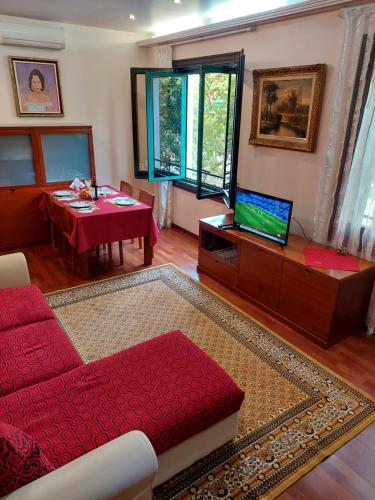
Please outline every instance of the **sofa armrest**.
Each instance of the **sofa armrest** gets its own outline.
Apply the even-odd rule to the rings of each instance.
[[[24,254],[19,252],[0,256],[0,288],[5,288],[31,284],[30,283],[30,278],[27,263]]]
[[[113,440],[63,466],[4,497],[3,500],[73,500],[121,500],[148,500],[152,498],[152,484],[157,471],[158,463],[153,447],[146,436],[141,431],[132,431]]]

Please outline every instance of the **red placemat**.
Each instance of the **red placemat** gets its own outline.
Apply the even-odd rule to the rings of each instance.
[[[305,263],[307,266],[314,267],[329,269],[341,270],[350,271],[360,271],[357,260],[354,256],[350,255],[346,255],[344,256],[338,255],[336,251],[327,249],[311,248],[305,248],[304,251]]]

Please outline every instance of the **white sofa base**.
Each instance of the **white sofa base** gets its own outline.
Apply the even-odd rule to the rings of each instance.
[[[228,417],[207,429],[195,435],[176,446],[159,455],[158,460],[159,468],[154,483],[154,487],[158,486],[179,472],[188,467],[198,460],[204,457],[216,449],[222,446],[237,435],[239,412],[236,412]]]
[[[141,431],[132,431],[113,440],[32,482],[3,497],[2,500],[118,500],[152,500],[152,485],[157,469],[157,458],[153,448],[147,437]]]
[[[26,259],[23,253],[17,252],[19,253],[8,254],[0,256],[0,288],[15,287],[15,286],[28,285],[30,284],[30,278]]]
[[[226,418],[216,424],[156,457],[153,447],[146,436],[141,431],[133,431],[105,444],[73,461],[5,496],[1,500],[152,500],[152,488],[164,482],[232,439],[237,433],[239,411]]]

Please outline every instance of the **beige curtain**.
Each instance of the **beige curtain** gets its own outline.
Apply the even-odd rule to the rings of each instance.
[[[340,175],[341,188],[337,203],[336,214],[340,214],[341,207],[353,156],[356,133],[369,61],[375,26],[375,4],[368,5],[340,10],[340,14],[345,23],[345,31],[338,76],[336,82],[332,116],[328,138],[328,144],[324,163],[321,174],[314,218],[314,230],[313,239],[323,244],[329,244],[328,235],[330,223],[334,234],[338,221],[332,215],[335,199],[335,193]],[[357,68],[364,37],[367,33],[367,40],[357,96],[355,102],[352,101],[354,91]],[[350,109],[354,105],[353,119],[346,158],[343,158],[343,147],[345,140]]]
[[[172,181],[156,182],[155,184],[156,204],[155,211],[159,227],[161,228],[166,227],[171,227],[173,218],[172,201],[172,197],[173,185]],[[172,67],[172,47],[168,44],[163,46],[157,46],[152,48],[153,56],[153,66],[160,68],[167,68]]]
[[[375,73],[374,73],[370,87],[351,167],[333,242],[336,247],[343,246],[347,247],[351,253],[366,259],[375,261],[375,138]],[[367,322],[369,333],[373,334],[375,327],[375,289],[368,313]]]
[[[366,322],[368,334],[374,335],[375,333],[375,284],[374,286],[370,302],[367,316],[367,320]]]
[[[374,110],[374,81],[370,90],[369,98],[356,144],[358,126],[367,74],[375,32],[375,5],[371,4],[352,8],[343,9],[340,13],[345,22],[345,31],[340,65],[336,86],[328,144],[325,161],[321,175],[315,214],[314,240],[324,244],[329,244],[336,247],[341,245],[348,246],[352,253],[370,260],[374,259],[374,220],[368,217],[367,211],[374,210],[373,202],[374,196],[374,167],[375,155],[370,133]],[[375,329],[375,285],[374,287],[366,321],[368,333],[373,334]],[[356,75],[361,53],[363,57],[363,61],[356,98],[354,99]],[[364,237],[362,249],[358,250],[361,231]],[[364,229],[363,222],[365,215],[368,221]],[[349,118],[352,113],[352,125],[348,126]],[[347,150],[343,147],[347,140]]]

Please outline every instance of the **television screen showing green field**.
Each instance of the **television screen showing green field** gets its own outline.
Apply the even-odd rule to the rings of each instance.
[[[236,194],[235,211],[234,219],[236,224],[255,233],[285,245],[287,239],[288,229],[292,206],[292,203],[286,200],[282,200],[269,197],[265,195],[238,189]]]

